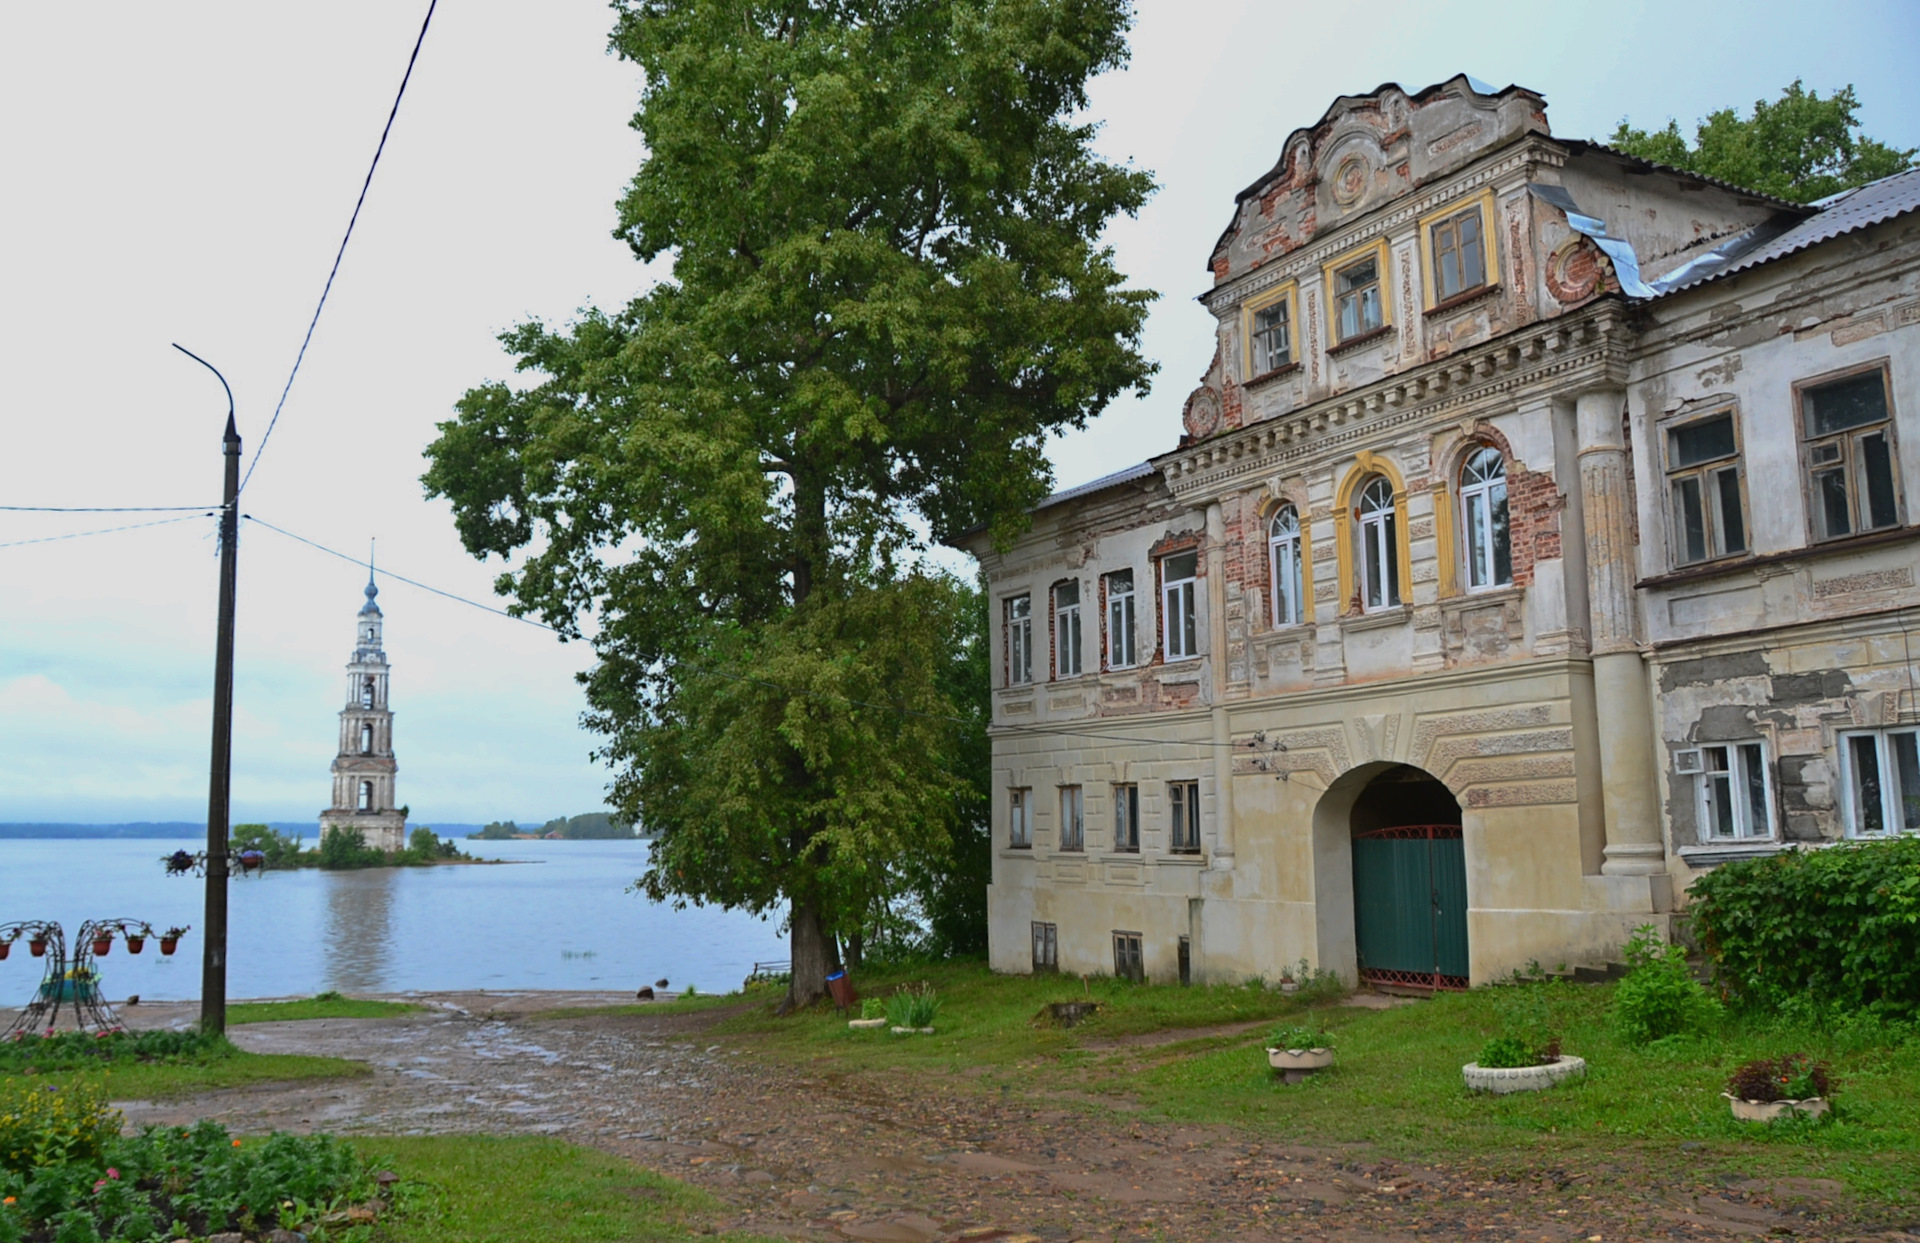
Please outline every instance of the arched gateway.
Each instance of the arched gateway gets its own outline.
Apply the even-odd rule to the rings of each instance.
[[[1432,989],[1466,988],[1469,976],[1466,869],[1460,806],[1448,788],[1424,770],[1401,764],[1369,764],[1345,774],[1324,794],[1315,816],[1316,848],[1321,855],[1346,853],[1350,866],[1350,883],[1341,887],[1337,869],[1330,869],[1320,894],[1323,925],[1334,911],[1351,912],[1351,942],[1338,929],[1322,927],[1332,944],[1352,944],[1354,969],[1360,979],[1376,983]]]

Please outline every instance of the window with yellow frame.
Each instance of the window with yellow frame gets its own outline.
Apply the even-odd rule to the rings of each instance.
[[[1493,196],[1490,189],[1473,198],[1455,202],[1418,220],[1424,271],[1424,304],[1428,309],[1497,284],[1497,266],[1493,229]]]
[[[1392,321],[1390,300],[1387,296],[1388,248],[1384,238],[1363,248],[1348,253],[1325,265],[1323,271],[1330,314],[1331,346],[1366,337],[1389,326]]]
[[[1242,315],[1243,336],[1247,344],[1247,376],[1256,379],[1291,366],[1298,361],[1295,325],[1296,283],[1291,281],[1244,303]]]

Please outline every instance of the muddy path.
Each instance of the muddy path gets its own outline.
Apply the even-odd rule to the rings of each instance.
[[[234,1030],[235,1041],[254,1051],[322,1054],[366,1061],[375,1073],[354,1082],[257,1086],[164,1103],[123,1102],[131,1122],[180,1122],[211,1116],[237,1129],[379,1134],[479,1132],[552,1135],[617,1153],[712,1191],[731,1207],[726,1226],[778,1236],[897,1243],[1150,1239],[1525,1240],[1541,1243],[1755,1237],[1920,1243],[1920,1235],[1866,1219],[1837,1183],[1769,1177],[1765,1168],[1707,1180],[1680,1151],[1630,1147],[1520,1179],[1470,1169],[1408,1163],[1368,1146],[1309,1148],[1266,1142],[1242,1130],[1155,1122],[1057,1085],[1044,1094],[982,1091],[968,1076],[823,1074],[760,1055],[751,1043],[708,1033],[715,1015],[527,1017],[550,1000],[448,994],[423,1013],[399,1018],[251,1025]]]

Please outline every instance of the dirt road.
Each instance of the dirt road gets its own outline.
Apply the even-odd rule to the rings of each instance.
[[[1581,1167],[1504,1180],[1478,1171],[1408,1164],[1369,1147],[1282,1147],[1237,1130],[1153,1122],[1060,1086],[1042,1095],[984,1091],[964,1077],[819,1076],[757,1055],[752,1047],[708,1034],[709,1014],[528,1019],[528,1012],[553,1006],[553,996],[460,994],[436,997],[428,1013],[398,1018],[252,1025],[234,1029],[235,1041],[254,1051],[323,1054],[368,1061],[376,1072],[365,1080],[233,1090],[165,1104],[123,1103],[131,1122],[183,1122],[209,1116],[241,1130],[285,1129],[378,1134],[485,1132],[553,1135],[615,1152],[710,1190],[732,1207],[731,1227],[788,1237],[898,1243],[1070,1240],[1524,1240],[1548,1243],[1759,1236],[1920,1243],[1920,1234],[1862,1223],[1839,1184],[1768,1177],[1765,1170],[1703,1183],[1685,1153],[1631,1149]],[[142,1024],[171,1021],[166,1011],[145,1009]]]

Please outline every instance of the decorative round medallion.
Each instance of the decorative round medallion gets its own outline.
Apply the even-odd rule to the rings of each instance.
[[[1335,202],[1342,207],[1351,207],[1363,197],[1368,186],[1370,167],[1365,157],[1357,152],[1344,157],[1339,163],[1331,180],[1331,193]]]
[[[1222,421],[1222,409],[1220,397],[1216,390],[1208,386],[1202,386],[1193,391],[1187,400],[1183,416],[1183,422],[1186,433],[1195,440],[1210,436],[1220,429]]]
[[[1559,303],[1570,304],[1584,300],[1600,289],[1607,272],[1608,262],[1603,252],[1587,237],[1577,234],[1562,242],[1549,256],[1545,266],[1544,279],[1548,291]]]

